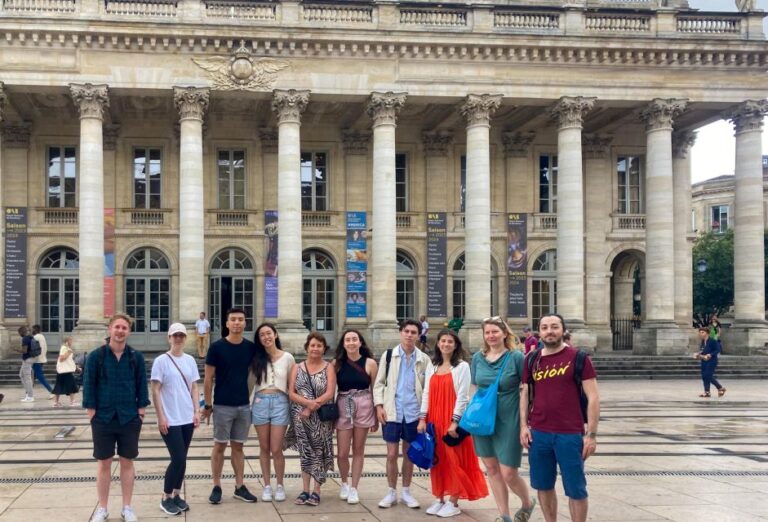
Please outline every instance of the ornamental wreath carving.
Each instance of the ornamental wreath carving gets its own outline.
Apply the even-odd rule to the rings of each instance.
[[[202,59],[191,58],[195,64],[207,72],[213,84],[213,89],[222,90],[268,91],[272,89],[275,83],[277,73],[288,66],[288,62],[267,58],[257,58],[253,57],[251,50],[242,45],[229,57],[214,57]]]

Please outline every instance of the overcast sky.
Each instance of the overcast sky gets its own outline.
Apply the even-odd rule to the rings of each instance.
[[[697,140],[692,150],[692,179],[694,183],[721,175],[734,173],[735,155],[735,142],[733,126],[730,122],[720,121],[698,129]],[[689,4],[693,8],[710,11],[736,11],[735,0],[689,0]],[[763,154],[768,156],[768,118],[766,118],[763,133]],[[757,0],[758,9],[768,11],[768,0]],[[765,32],[768,36],[768,17],[764,21]]]

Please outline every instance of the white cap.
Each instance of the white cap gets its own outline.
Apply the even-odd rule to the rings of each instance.
[[[181,323],[175,323],[171,324],[168,331],[168,335],[169,337],[177,333],[183,333],[186,337],[187,333],[187,330],[185,326]]]

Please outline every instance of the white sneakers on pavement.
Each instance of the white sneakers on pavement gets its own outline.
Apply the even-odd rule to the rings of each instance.
[[[436,500],[431,506],[427,508],[426,513],[428,515],[437,515],[438,513],[444,505],[444,503],[439,500]]]
[[[90,517],[90,522],[105,522],[109,519],[109,514],[106,508],[99,506],[93,514],[91,518]]]
[[[400,497],[400,501],[409,507],[409,508],[416,509],[420,507],[419,501],[414,498],[411,494],[409,488],[404,487]]]
[[[350,490],[350,486],[346,483],[342,483],[341,486],[339,494],[339,498],[343,500],[347,500],[349,496]]]
[[[278,484],[276,487],[274,498],[276,502],[282,502],[286,500],[286,494],[284,488],[282,484]]]
[[[458,515],[461,513],[461,510],[455,505],[450,501],[443,504],[442,508],[436,513],[437,517],[446,518]]]
[[[32,396],[26,396],[19,401],[21,402],[34,402],[35,400],[36,399]]]
[[[262,499],[263,502],[271,502],[273,498],[273,496],[272,489],[270,485],[268,485],[264,487],[261,499]]]
[[[359,502],[359,496],[358,491],[356,488],[352,487],[349,490],[349,494],[347,499],[347,503],[350,504],[358,504]]]
[[[377,504],[381,508],[388,508],[397,502],[397,494],[396,489],[392,488],[388,488],[388,492],[382,500]]]
[[[132,508],[129,506],[124,506],[121,512],[121,517],[123,521],[128,522],[138,522],[138,519]]]

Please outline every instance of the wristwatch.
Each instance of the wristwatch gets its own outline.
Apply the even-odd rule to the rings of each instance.
[[[597,433],[595,432],[590,432],[585,435],[589,438],[594,439],[596,439],[597,435]]]
[[[212,410],[213,406],[208,404],[206,404],[202,407],[206,410]]]

